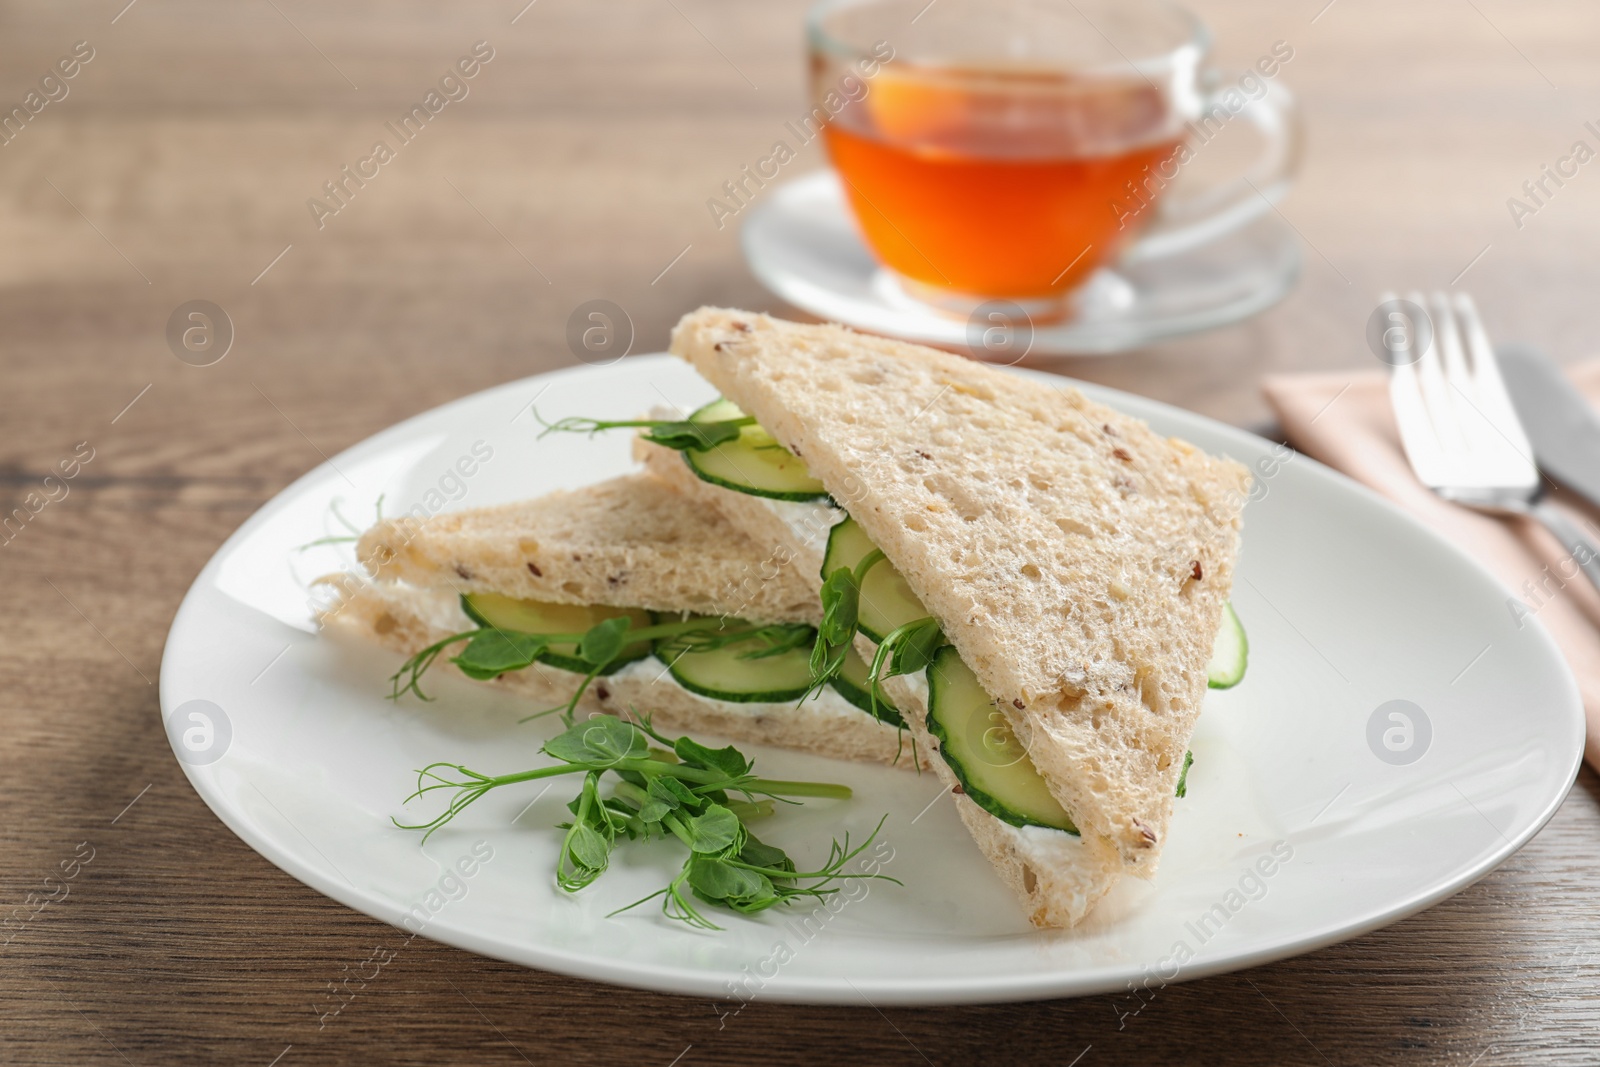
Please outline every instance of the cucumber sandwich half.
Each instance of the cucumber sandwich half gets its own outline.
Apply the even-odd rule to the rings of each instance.
[[[538,710],[563,705],[582,689],[573,713],[647,713],[658,730],[707,734],[801,750],[838,758],[912,766],[913,751],[894,707],[873,705],[862,686],[867,666],[853,657],[848,669],[801,702],[813,685],[809,661],[821,609],[814,582],[791,567],[772,567],[768,551],[719,514],[647,473],[638,473],[516,504],[439,515],[424,521],[404,517],[379,522],[362,536],[356,550],[369,575],[324,579],[336,592],[320,619],[331,632],[357,633],[409,658],[454,635],[495,629],[515,634],[581,634],[608,618],[627,616],[631,632],[675,631],[623,645],[611,661],[597,667],[583,661],[572,643],[553,643],[531,663],[497,672],[460,670],[525,698]],[[436,666],[448,666],[459,645],[446,650]]]
[[[841,577],[858,590],[854,640],[864,661],[879,661],[879,691],[893,701],[951,791],[971,833],[1039,925],[1071,926],[1123,872],[1150,878],[1165,840],[1191,736],[1209,684],[1233,685],[1243,673],[1245,642],[1228,602],[1249,475],[1243,466],[1168,437],[1067,387],[1028,379],[939,351],[825,325],[800,325],[745,312],[703,308],[680,321],[671,343],[725,398],[693,418],[740,425],[738,439],[676,453],[644,440],[637,448],[648,469],[721,513],[760,543],[778,545],[827,603],[837,602]],[[894,670],[902,651],[911,670]]]

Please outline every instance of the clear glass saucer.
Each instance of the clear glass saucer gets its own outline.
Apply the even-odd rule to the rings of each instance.
[[[1295,234],[1276,214],[1270,213],[1208,244],[1159,258],[1139,258],[1136,250],[1114,266],[1102,268],[1068,298],[1071,314],[1061,321],[1033,323],[1030,356],[1113,354],[1241,321],[1273,305],[1289,292],[1298,276],[1302,258]],[[782,185],[752,211],[741,232],[742,248],[751,270],[766,287],[791,304],[820,317],[875,333],[969,351],[969,320],[924,304],[907,294],[896,277],[879,266],[861,240],[834,173],[821,170]]]

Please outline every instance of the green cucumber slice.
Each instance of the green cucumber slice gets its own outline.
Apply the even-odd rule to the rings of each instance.
[[[893,565],[886,559],[874,565],[867,573],[861,588],[858,619],[860,631],[878,643],[899,626],[929,617],[928,612]],[[852,569],[876,547],[853,518],[847,518],[831,528],[822,571],[824,579],[838,569]]]
[[[1228,689],[1238,684],[1246,673],[1249,647],[1246,633],[1230,601],[1225,605],[1221,627],[1216,636],[1212,653],[1207,666],[1208,687],[1215,689]]]
[[[682,644],[674,645],[670,639],[656,642],[655,657],[665,664],[672,676],[684,689],[702,696],[736,703],[779,703],[798,699],[811,689],[812,682],[810,663],[811,645],[807,644],[775,655],[749,659],[748,653],[762,649],[758,642],[736,643],[705,651],[683,651]]]
[[[555,604],[532,600],[523,600],[492,593],[462,594],[461,605],[464,613],[480,626],[531,634],[581,634],[606,619],[621,616],[630,617],[634,629],[648,627],[654,623],[654,616],[644,609]],[[587,675],[593,667],[577,657],[574,643],[553,644],[539,660],[557,668]],[[610,674],[625,664],[644,657],[651,652],[650,641],[639,641],[626,646],[621,654],[602,670],[601,675]]]
[[[939,742],[941,755],[954,772],[966,794],[983,809],[1003,821],[1016,826],[1037,825],[1078,835],[1074,822],[1051,793],[995,703],[951,645],[941,650],[927,669],[929,696],[927,728]]]
[[[813,501],[827,498],[827,491],[821,482],[814,478],[801,460],[785,449],[764,429],[757,424],[742,428],[739,438],[704,451],[689,449],[682,452],[686,464],[702,480],[721,487],[755,496],[788,501]],[[692,422],[726,421],[746,417],[744,412],[728,400],[718,400],[699,409],[689,417]]]
[[[835,690],[849,702],[869,714],[873,715],[873,703],[869,690],[870,667],[857,653],[853,647],[847,651],[843,667],[830,683]],[[898,709],[884,699],[877,701],[876,716],[879,720],[899,728],[905,727],[905,721]]]

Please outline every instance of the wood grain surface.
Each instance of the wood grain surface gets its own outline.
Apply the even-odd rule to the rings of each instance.
[[[19,904],[86,841],[95,859],[0,951],[0,1062],[24,1064],[855,1064],[1582,1064],[1600,1061],[1600,787],[1588,770],[1553,822],[1510,862],[1455,898],[1367,937],[1254,970],[1167,988],[1122,1026],[1114,997],[975,1008],[802,1008],[760,1002],[724,1022],[711,1001],[624,991],[507,965],[419,939],[344,1013],[320,1031],[313,1003],[328,981],[398,933],[305,888],[235,839],[188,787],[160,728],[156,685],[165,633],[186,587],[226,535],[307,468],[399,419],[495,383],[572,363],[564,323],[578,302],[602,296],[628,309],[641,352],[662,348],[671,322],[703,301],[783,311],[742,267],[735,227],[715,228],[703,203],[802,109],[801,3],[784,0],[523,0],[314,4],[304,0],[0,3],[0,102],[8,109],[81,40],[95,56],[0,153],[0,499],[8,513],[81,441],[95,451],[66,497],[49,504],[0,550],[0,764],[8,810],[0,826],[0,902]],[[1206,0],[1223,64],[1248,64],[1282,39],[1296,50],[1281,79],[1302,98],[1309,133],[1302,181],[1280,210],[1306,241],[1306,272],[1291,298],[1252,322],[1114,359],[1065,361],[1054,368],[1255,426],[1267,418],[1256,383],[1270,369],[1371,367],[1362,328],[1381,288],[1459,284],[1477,293],[1493,333],[1541,343],[1568,360],[1591,348],[1600,271],[1600,163],[1589,164],[1517,227],[1505,203],[1600,118],[1600,9],[1587,2]],[[319,230],[305,204],[480,39],[496,50],[471,87]],[[176,360],[164,340],[168,315],[191,298],[221,304],[237,331],[227,358],[203,369]],[[822,165],[813,145],[788,170]]]

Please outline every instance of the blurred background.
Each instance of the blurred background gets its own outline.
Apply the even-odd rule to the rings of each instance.
[[[88,40],[96,56],[0,154],[0,309],[12,382],[7,443],[40,440],[69,411],[112,415],[149,381],[139,423],[177,430],[225,396],[242,399],[230,415],[241,438],[276,436],[281,416],[249,397],[252,377],[329,453],[378,427],[358,414],[374,401],[399,414],[567,360],[566,315],[584,299],[607,297],[627,309],[638,331],[634,352],[659,350],[674,319],[702,301],[780,310],[741,265],[735,221],[718,231],[703,203],[806,108],[801,2],[727,3],[705,0],[420,4],[135,1],[4,5],[0,10],[0,102],[17,103],[76,41]],[[1369,359],[1360,330],[1380,288],[1445,285],[1488,245],[1469,275],[1495,334],[1538,342],[1569,359],[1590,344],[1585,304],[1600,182],[1585,171],[1517,230],[1505,201],[1585,133],[1600,12],[1590,4],[1448,0],[1394,6],[1359,0],[1259,4],[1201,1],[1223,66],[1248,64],[1281,39],[1296,51],[1278,79],[1301,97],[1307,127],[1303,173],[1281,211],[1306,241],[1306,272],[1293,296],[1255,321],[1115,360],[1073,361],[1062,368],[1250,424],[1266,415],[1252,383],[1270,368],[1336,366]],[[481,39],[496,55],[434,122],[320,231],[305,205]],[[196,297],[226,308],[238,334],[230,357],[201,375],[171,358],[162,334],[171,309]],[[182,453],[177,434],[155,455],[108,454],[103,467],[157,473]],[[785,178],[824,164],[816,142],[785,170]]]
[[[576,363],[565,332],[575,306],[606,298],[628,311],[638,353],[661,350],[677,317],[704,302],[788,313],[744,268],[735,219],[719,231],[704,202],[807,109],[801,0],[533,0],[311,3],[306,0],[0,2],[0,113],[21,106],[78,46],[93,55],[0,143],[0,509],[9,512],[61,456],[88,441],[93,463],[0,554],[4,770],[26,803],[0,830],[12,897],[69,842],[93,835],[117,874],[74,891],[90,899],[29,944],[14,948],[0,1006],[14,1023],[0,1060],[118,1061],[107,1044],[169,1063],[180,1045],[201,1062],[268,1062],[287,1041],[274,1038],[352,944],[383,927],[309,891],[249,852],[195,798],[167,750],[154,695],[164,634],[185,588],[222,540],[273,494],[323,459],[400,419],[493,384]],[[1470,288],[1494,336],[1538,343],[1566,362],[1595,351],[1600,162],[1587,164],[1518,227],[1506,202],[1600,123],[1600,6],[1584,0],[1193,1],[1215,34],[1220,65],[1245,66],[1283,40],[1295,51],[1277,80],[1299,96],[1307,130],[1303,171],[1279,211],[1304,241],[1305,271],[1291,296],[1252,321],[1129,354],[1048,365],[1258,429],[1269,422],[1258,380],[1271,370],[1375,368],[1363,331],[1382,289]],[[1451,1044],[1453,1026],[1500,1034],[1560,1026],[1488,981],[1453,998],[1440,992],[1466,971],[1489,977],[1520,965],[1528,997],[1570,932],[1535,929],[1545,869],[1578,863],[1546,833],[1493,880],[1387,932],[1273,968],[1281,996],[1314,1031],[1330,966],[1345,987],[1389,981],[1392,945],[1402,942],[1417,989],[1344,1017],[1345,1032],[1398,1055],[1394,1032],[1417,1033],[1466,1064],[1482,1043]],[[320,227],[306,203],[353,165],[480,40],[493,52],[469,85]],[[519,992],[545,995],[543,1012],[580,1013],[616,995],[429,945],[427,961],[473,973],[526,1042],[540,1026]],[[1179,1046],[1156,1024],[1120,1047],[1216,1054],[1245,1026],[1273,1026],[1316,1062],[1257,1002],[1218,1014],[1203,982],[1162,993],[1168,1016],[1191,1024]],[[451,1028],[468,1009],[420,969],[360,1026],[405,1030],[417,1055],[462,1051]],[[956,1010],[964,1032],[930,1029],[951,1011],[897,1014],[922,1048],[977,1054],[1005,1047],[1015,1024],[1043,1007]],[[175,358],[166,329],[175,308],[195,299],[222,307],[234,331],[225,359],[201,368]],[[1057,1005],[1061,1063],[1115,1019],[1101,1001]],[[766,1008],[762,1015],[819,1033],[848,1016],[915,1061],[869,1011]],[[655,997],[662,1064],[714,1026],[678,1034],[679,1002]],[[736,1059],[764,1054],[759,1023],[722,1051]],[[1497,926],[1485,945],[1472,909],[1492,896]],[[784,172],[786,178],[826,164],[815,141]],[[496,1042],[474,1019],[470,1050]],[[546,1051],[586,1047],[575,1029]],[[106,821],[138,793],[138,807],[114,827]],[[1593,909],[1569,883],[1570,915]],[[499,1044],[491,1062],[522,1062]]]

